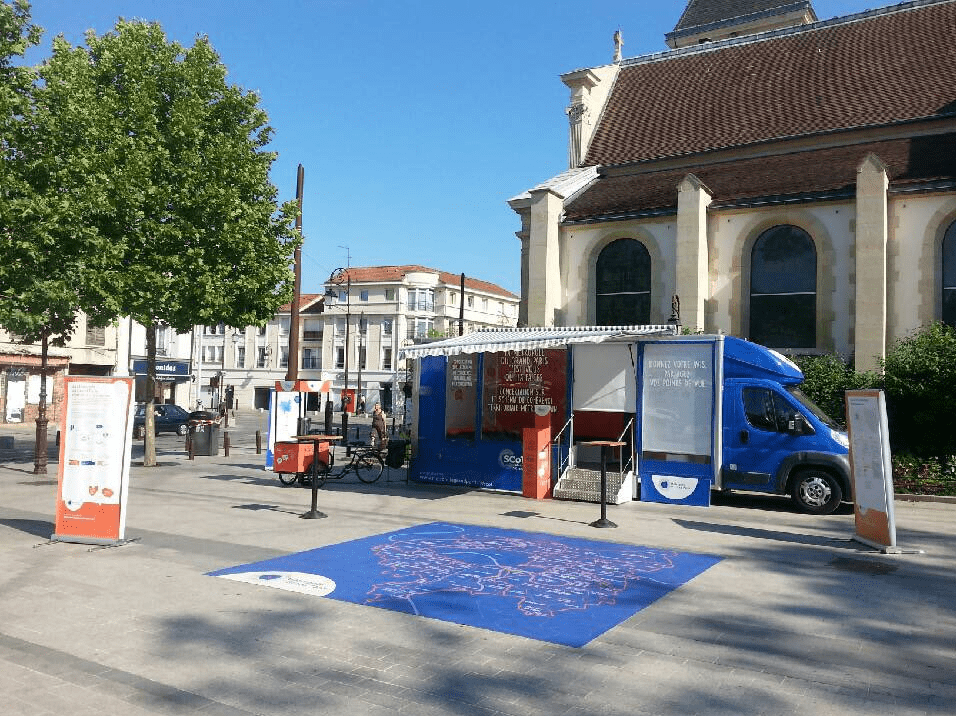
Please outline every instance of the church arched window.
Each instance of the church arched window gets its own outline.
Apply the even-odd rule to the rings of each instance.
[[[650,322],[651,288],[651,261],[648,251],[641,242],[631,239],[618,239],[607,245],[598,256],[596,270],[596,325],[623,325],[646,324]]]
[[[941,320],[948,325],[956,327],[956,222],[952,222],[944,236],[942,246],[942,307]]]
[[[778,225],[762,233],[754,244],[751,256],[750,307],[749,339],[757,343],[773,348],[816,348],[816,250],[811,237],[802,229],[789,225]]]

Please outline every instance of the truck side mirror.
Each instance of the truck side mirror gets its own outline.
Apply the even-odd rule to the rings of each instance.
[[[805,419],[800,413],[795,413],[788,422],[787,432],[793,435],[802,435],[806,433],[807,424]]]

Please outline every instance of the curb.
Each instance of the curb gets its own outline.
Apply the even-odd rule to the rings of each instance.
[[[913,502],[934,502],[950,504],[956,504],[956,496],[923,495],[917,494],[896,494],[894,498],[898,501]]]

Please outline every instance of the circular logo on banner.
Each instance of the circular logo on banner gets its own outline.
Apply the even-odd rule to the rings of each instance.
[[[516,455],[511,449],[503,449],[499,455],[499,463],[501,467],[506,469],[521,470],[522,468],[522,457]]]
[[[651,478],[654,486],[661,495],[667,499],[677,501],[684,500],[691,496],[695,490],[698,484],[698,478],[653,475]]]

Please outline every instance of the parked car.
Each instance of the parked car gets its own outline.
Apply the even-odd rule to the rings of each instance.
[[[155,430],[156,434],[163,432],[173,432],[182,436],[187,435],[190,413],[183,408],[173,404],[154,404],[155,416]],[[134,437],[141,439],[145,437],[145,404],[138,404],[134,416]]]

